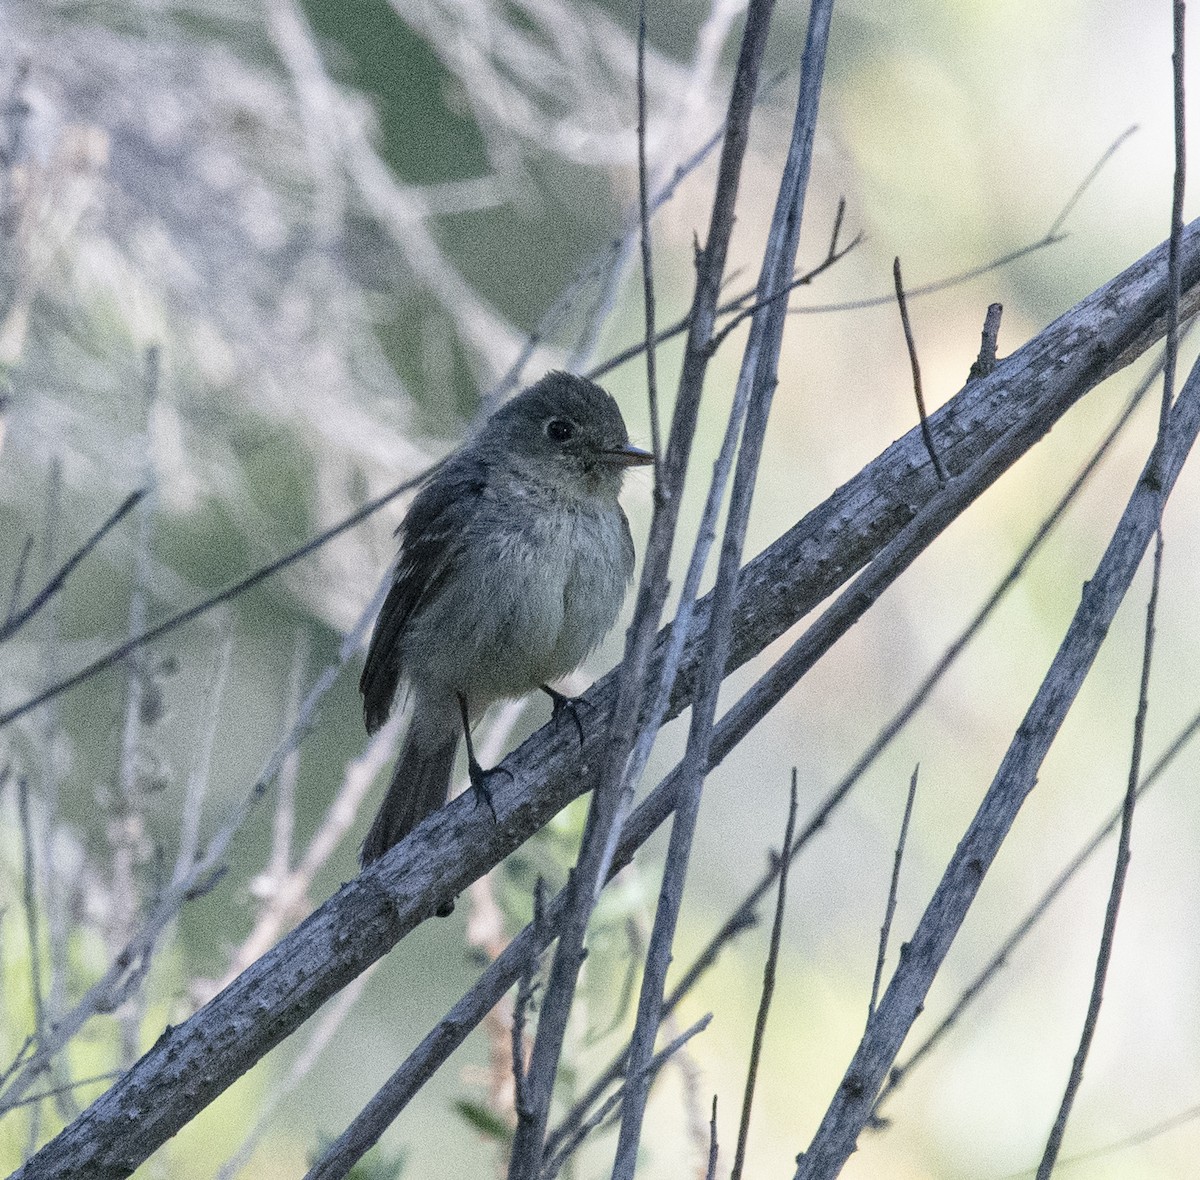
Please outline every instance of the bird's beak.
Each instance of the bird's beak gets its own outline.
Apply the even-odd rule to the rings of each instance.
[[[654,457],[652,453],[631,445],[600,452],[605,462],[616,467],[624,467],[648,465],[654,463]]]

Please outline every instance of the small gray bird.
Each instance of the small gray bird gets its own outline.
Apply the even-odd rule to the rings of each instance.
[[[511,400],[487,421],[475,438],[436,467],[406,513],[395,577],[375,626],[360,683],[367,731],[373,734],[387,719],[399,684],[405,682],[412,701],[411,722],[385,798],[359,854],[364,867],[379,858],[446,799],[460,734],[465,734],[472,785],[491,802],[471,743],[470,724],[493,702],[543,688],[553,699],[556,716],[569,701],[547,685],[577,667],[614,624],[632,575],[634,551],[628,523],[618,501],[625,468],[654,462],[652,455],[631,445],[622,415],[611,396],[592,381],[555,371]]]

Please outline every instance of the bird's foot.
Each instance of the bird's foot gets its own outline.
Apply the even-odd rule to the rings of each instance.
[[[491,813],[494,822],[499,823],[491,789],[488,781],[495,775],[506,775],[510,781],[515,781],[514,774],[505,768],[498,766],[486,770],[482,768],[474,756],[473,752],[469,752],[468,771],[470,782],[475,794],[477,807],[480,801],[486,802]]]
[[[584,745],[584,732],[579,713],[580,706],[592,707],[583,697],[570,697],[543,684],[542,689],[550,698],[552,702],[552,720],[557,724],[564,712],[569,714],[577,730],[580,746]]]
[[[515,781],[513,774],[503,767],[495,767],[485,771],[479,763],[475,754],[471,733],[467,700],[463,694],[459,693],[458,697],[468,760],[468,772],[471,785],[475,793],[477,807],[480,800],[486,801],[495,823],[499,821],[488,779],[497,774],[504,774],[511,780]]]

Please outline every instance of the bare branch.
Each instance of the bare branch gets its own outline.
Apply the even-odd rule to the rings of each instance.
[[[981,335],[981,345],[977,359],[973,362],[968,375],[968,380],[975,379],[988,375],[995,368],[998,342],[998,336],[1003,308],[1000,303],[993,303],[988,306]]]
[[[661,481],[658,473],[662,459],[656,365],[655,336],[655,304],[650,225],[646,147],[647,130],[645,61],[646,39],[646,0],[639,0],[638,13],[636,93],[637,103],[638,191],[645,327],[645,346],[648,400],[655,473],[656,494],[661,494]]]
[[[705,1180],[715,1180],[719,1151],[717,1128],[717,1094],[713,1095],[710,1123],[709,1152]]]
[[[33,534],[27,534],[24,540],[15,564],[8,608],[5,617],[3,628],[11,627],[19,609],[18,604],[22,595],[25,574],[34,543]],[[0,627],[0,636],[4,635],[4,630]],[[0,404],[0,412],[4,406]]]
[[[627,782],[637,782],[647,765],[658,732],[667,714],[685,644],[692,639],[692,624],[702,579],[704,575],[735,458],[749,398],[749,388],[740,383],[728,418],[720,450],[714,468],[670,634],[670,639],[657,669],[657,689],[643,713],[639,735],[625,772]],[[842,205],[839,205],[839,215],[835,222],[830,248],[830,258],[836,250]],[[773,295],[754,304],[752,309],[765,308],[774,303],[777,296]],[[724,329],[710,339],[710,354],[728,330]],[[735,302],[744,302],[748,295]]]
[[[575,736],[545,727],[505,761],[516,780],[495,792],[500,824],[458,800],[426,819],[399,848],[339,892],[192,1019],[170,1030],[128,1074],[26,1165],[21,1178],[109,1180],[155,1149],[341,987],[597,781],[606,721],[616,697],[614,672],[591,689],[582,751]],[[947,469],[963,474],[938,491],[915,428],[742,570],[728,670],[739,667],[873,558],[933,500],[942,519],[952,519],[1031,446],[1090,388],[1144,351],[1163,331],[1166,248],[1160,246],[1002,361],[991,375],[971,383],[929,418]],[[719,761],[787,691],[807,658],[796,650],[724,716],[714,736],[713,761]],[[644,837],[673,807],[673,783],[667,781],[630,817],[630,834]],[[1180,260],[1186,304],[1193,306],[1200,272],[1200,223],[1186,228]],[[671,708],[676,713],[689,702],[703,642],[692,641],[683,661]],[[186,1094],[164,1082],[181,1068],[195,1081]],[[438,1041],[454,1040],[455,1032],[443,1028]],[[436,1068],[435,1052],[424,1067]]]
[[[510,1161],[509,1180],[533,1180],[539,1171],[552,1091],[583,952],[584,937],[595,898],[606,877],[612,854],[609,841],[633,784],[626,779],[627,760],[635,742],[647,670],[668,587],[668,566],[708,359],[707,344],[711,335],[734,217],[739,180],[773,0],[753,0],[749,6],[730,103],[707,240],[699,261],[692,317],[665,459],[657,469],[657,493],[638,596],[622,662],[600,772],[579,858],[572,876],[571,904],[560,934],[544,998],[528,1076],[529,1118],[519,1118]]]
[[[991,261],[948,277],[919,286],[907,292],[908,298],[919,298],[960,285],[1017,261],[1030,254],[1066,240],[1061,228],[1086,191],[1121,145],[1138,129],[1135,125],[1122,132],[1104,152],[1058,214],[1044,237],[1033,243],[1003,255]],[[793,314],[823,314],[881,306],[891,302],[895,294],[889,293],[866,299],[794,308]]]
[[[888,1068],[922,1007],[928,987],[941,964],[989,866],[1034,784],[1042,761],[1086,675],[1157,526],[1161,508],[1200,429],[1200,368],[1197,364],[1171,412],[1165,437],[1157,443],[1093,578],[1084,585],[1082,599],[1064,639],[1015,736],[982,803],[942,877],[858,1049],[807,1153],[800,1157],[796,1180],[828,1175],[848,1157],[870,1113]]]
[[[939,481],[944,483],[947,477],[934,445],[929,428],[922,388],[919,362],[906,302],[901,272],[900,260],[898,256],[894,260],[893,273],[896,297],[910,361],[914,390],[922,436]]]
[[[35,1104],[49,1098],[58,1097],[63,1094],[72,1092],[80,1087],[108,1082],[120,1076],[122,1070],[114,1070],[79,1079],[29,1095],[12,1104],[11,1109],[16,1109]]]
[[[1102,1158],[1122,1150],[1145,1143],[1200,1118],[1200,1105],[1194,1105],[1139,1132],[1089,1150],[1081,1151],[1061,1160],[1061,1164],[1064,1168],[1093,1159]]]
[[[1183,0],[1172,0],[1173,49],[1172,60],[1174,146],[1174,165],[1171,218],[1169,235],[1166,348],[1167,357],[1163,375],[1163,396],[1159,429],[1160,435],[1165,431],[1168,412],[1175,393],[1178,334],[1182,311],[1182,283],[1180,265],[1180,252],[1183,234],[1182,216],[1186,173],[1186,149],[1184,59],[1184,42],[1185,6]]]
[[[25,921],[29,952],[30,998],[33,1010],[34,1028],[33,1036],[40,1042],[46,1034],[46,1017],[41,969],[42,958],[39,915],[40,909],[37,894],[37,876],[34,851],[36,843],[30,811],[27,779],[23,775],[17,779],[17,794],[18,814],[22,837],[23,875],[22,903],[25,913]]]
[[[921,298],[960,286],[1010,265],[1030,255],[1066,241],[1068,235],[1050,235],[985,262],[907,290],[906,295],[909,300]],[[798,305],[790,308],[791,315],[823,315],[870,309],[895,302],[894,284],[893,289],[886,293],[860,299],[840,301],[831,303]]]
[[[857,235],[844,247],[838,248],[838,239],[845,209],[845,199],[840,197],[834,222],[829,250],[824,260],[813,268],[798,276],[794,276],[780,289],[750,302],[755,292],[746,292],[721,307],[720,313],[733,313],[731,317],[713,337],[710,348],[715,353],[731,333],[746,319],[755,314],[761,309],[788,295],[800,287],[809,284],[860,245],[864,239],[861,233]]]
[[[262,567],[218,593],[176,614],[126,641],[72,675],[58,682],[19,705],[0,714],[0,729],[41,705],[126,658],[136,651],[259,584],[274,574],[299,561],[343,533],[351,529],[401,495],[421,483],[431,473],[432,469],[408,480],[373,500],[288,554]]]
[[[731,433],[739,416],[745,418],[716,581],[704,636],[708,657],[693,705],[687,745],[681,771],[682,787],[674,818],[626,1070],[627,1081],[613,1180],[632,1180],[648,1091],[645,1073],[661,1021],[665,983],[702,792],[709,765],[717,700],[731,645],[735,591],[769,411],[777,381],[778,361],[787,310],[783,300],[769,304],[753,319],[730,418]],[[810,8],[793,129],[758,283],[759,297],[781,288],[794,269],[809,175],[833,4],[831,0],[815,0]]]
[[[604,1124],[623,1102],[628,1088],[628,1082],[625,1088],[617,1091],[597,1110],[593,1116],[580,1125],[573,1135],[566,1141],[554,1157],[546,1162],[538,1180],[553,1180],[566,1162],[590,1133]],[[693,1038],[707,1028],[713,1017],[710,1012],[674,1039],[650,1059],[645,1068],[648,1075],[647,1085],[651,1085],[663,1066]]]
[[[888,1121],[878,1113],[886,1099],[899,1088],[911,1073],[944,1039],[975,1000],[1008,962],[1012,955],[1082,868],[1120,825],[1124,809],[1122,805],[1117,808],[1060,872],[984,966],[964,989],[947,1014],[902,1063],[891,1070],[877,1101],[871,1126],[884,1126]],[[1156,784],[1177,756],[1200,731],[1200,713],[1196,713],[1172,741],[1138,787],[1138,799]]]
[[[1050,1180],[1072,1108],[1082,1080],[1083,1070],[1098,1021],[1130,856],[1131,835],[1148,704],[1148,690],[1163,551],[1162,514],[1168,490],[1164,490],[1158,505],[1152,582],[1145,629],[1141,678],[1129,773],[1124,799],[1116,862],[1084,1025],[1060,1106],[1038,1167],[1037,1180]],[[1179,257],[1185,177],[1184,0],[1174,0],[1173,8],[1173,84],[1175,147],[1175,162],[1168,262],[1168,314],[1162,400],[1157,440],[1147,476],[1156,483],[1159,474],[1155,460],[1163,455],[1174,393],[1178,345],[1180,291],[1179,280]]]
[[[1047,239],[1053,238],[1060,232],[1079,201],[1112,157],[1128,138],[1138,131],[1139,127],[1135,123],[1121,132],[1106,149],[1056,217],[1047,232]]]
[[[900,872],[916,790],[919,766],[914,768],[911,778],[895,853],[884,920],[881,927],[879,944],[868,1010],[868,1021],[875,1012],[892,923],[897,902]]]
[[[1131,836],[1147,714],[1149,681],[1162,562],[1163,538],[1160,526],[1156,532],[1153,572],[1144,639],[1141,679],[1135,720],[1129,774],[1123,803],[1116,861],[1094,973],[1092,989],[1078,1046],[1057,1115],[1037,1171],[1037,1180],[1049,1180],[1054,1168],[1071,1111],[1083,1077],[1083,1071],[1098,1022],[1106,979],[1115,940],[1116,926],[1131,854]]]
[[[148,493],[144,488],[131,493],[93,534],[72,555],[25,607],[16,610],[16,602],[20,587],[20,577],[32,540],[27,539],[17,566],[17,573],[14,579],[13,597],[6,621],[0,627],[0,642],[7,640],[39,612],[61,588],[70,575],[95,547]]]
[[[774,987],[786,902],[787,872],[779,871],[776,906],[753,1035],[734,1162],[730,1180],[740,1180],[743,1172],[757,1074]],[[798,802],[797,773],[794,766],[792,770],[789,809],[779,861],[781,866],[787,865],[791,859]],[[715,1098],[713,1118],[715,1122]]]
[[[948,648],[903,706],[818,807],[794,843],[792,858],[808,845],[874,762],[908,723],[1016,582],[1097,468],[1162,370],[1161,359],[1133,392],[1121,414],[977,613]],[[757,907],[774,885],[778,874],[790,866],[776,863],[749,892],[678,982],[665,1008],[669,1012],[714,960],[726,944],[755,923]],[[598,1078],[563,1121],[562,1127],[577,1119],[623,1071],[625,1058],[622,1052]],[[920,1050],[903,1069],[893,1071],[884,1093],[899,1081],[902,1073],[916,1063]],[[753,689],[730,713],[730,720],[756,693]],[[1186,730],[1170,752],[1173,757],[1189,735]],[[1098,833],[1091,850],[1098,846],[1105,833]],[[1005,956],[1003,951],[992,970],[998,970]],[[1196,718],[1192,731],[1200,731],[1200,716]],[[1155,769],[1156,775],[1166,768],[1162,762]],[[560,1131],[556,1131],[548,1138],[549,1145]],[[1107,830],[1117,825],[1118,813]]]

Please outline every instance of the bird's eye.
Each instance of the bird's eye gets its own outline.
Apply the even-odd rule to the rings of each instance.
[[[573,437],[575,430],[574,424],[565,419],[558,418],[549,420],[546,426],[546,433],[551,440],[560,443],[566,442]]]

